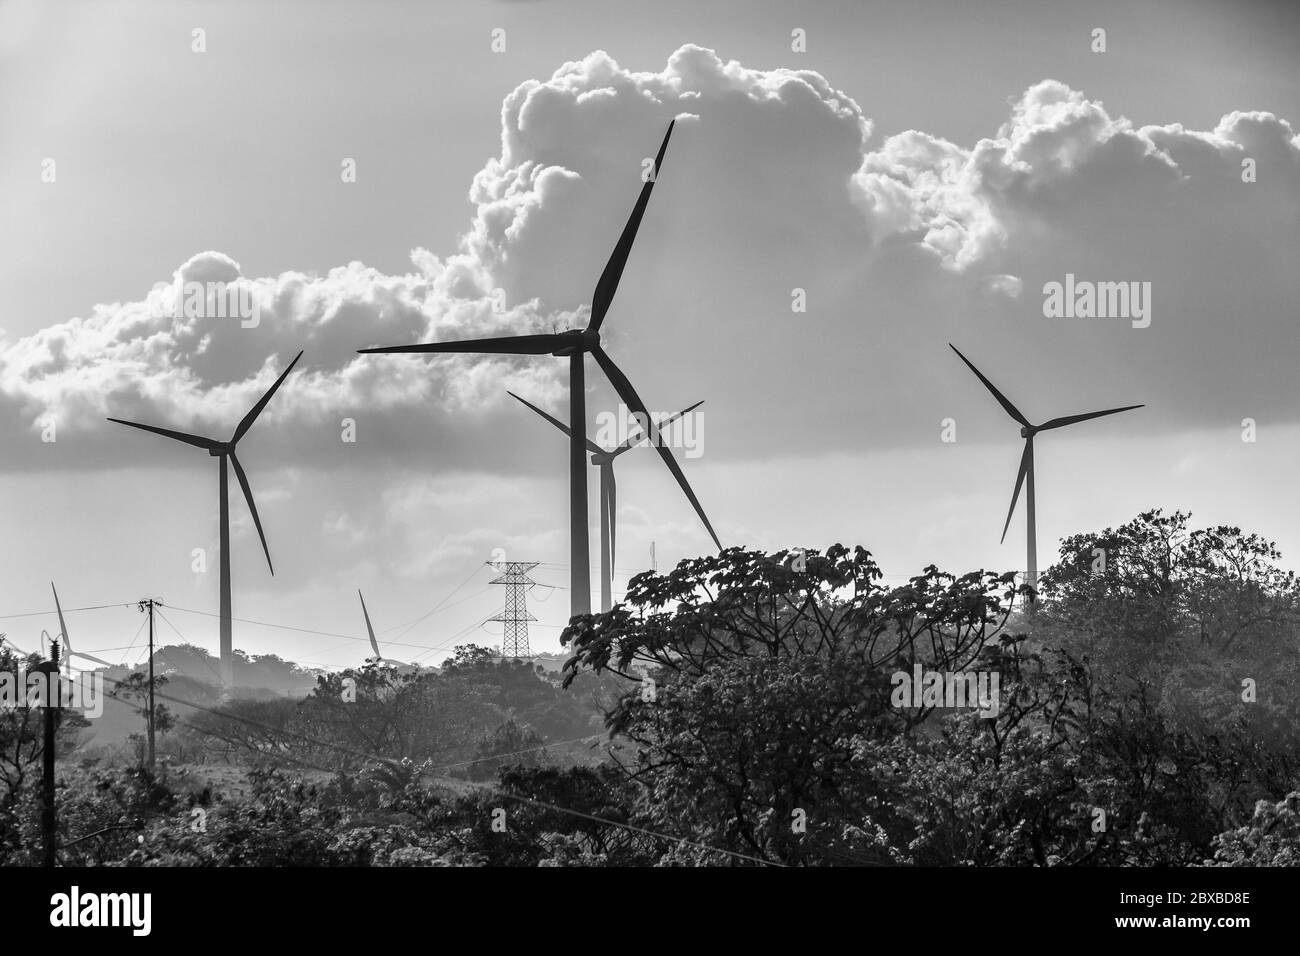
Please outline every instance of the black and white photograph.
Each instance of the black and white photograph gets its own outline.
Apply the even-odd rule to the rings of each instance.
[[[447,925],[464,906],[442,890],[554,903],[628,907],[691,888],[898,893],[907,908],[930,886],[980,886],[1037,901],[1077,892],[1067,918],[1037,915],[1058,932],[1230,943],[1295,924],[1268,891],[1300,853],[1300,5],[1291,2],[944,0],[0,0],[0,880],[26,888],[31,928],[168,939],[181,886],[237,896],[249,920],[324,891],[370,912],[391,888]],[[605,869],[643,874],[602,904]]]

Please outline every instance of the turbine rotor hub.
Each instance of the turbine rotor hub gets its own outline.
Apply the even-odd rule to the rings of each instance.
[[[589,350],[590,342],[588,335],[589,330],[579,329],[572,329],[559,334],[562,338],[575,340],[571,344],[567,343],[550,354],[560,357],[565,357]],[[595,342],[599,342],[599,334],[594,332]]]

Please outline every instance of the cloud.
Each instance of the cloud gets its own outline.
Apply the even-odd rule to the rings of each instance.
[[[361,415],[370,454],[445,463],[471,452],[478,467],[515,468],[507,443],[481,441],[483,422],[505,414],[506,387],[557,409],[567,388],[559,361],[475,356],[357,356],[357,347],[566,328],[585,325],[590,295],[668,121],[679,118],[664,175],[605,331],[607,345],[656,408],[696,399],[700,380],[741,408],[777,406],[767,418],[735,415],[710,441],[723,455],[774,431],[825,448],[847,434],[887,436],[891,421],[935,418],[940,390],[915,379],[916,356],[933,353],[972,311],[994,337],[1014,337],[1033,353],[1071,341],[1077,361],[1098,360],[1107,339],[1044,326],[1033,291],[1063,274],[1155,280],[1157,316],[1148,340],[1108,361],[1107,376],[1143,382],[1179,414],[1206,419],[1231,396],[1204,386],[1221,359],[1249,348],[1278,357],[1291,319],[1274,304],[1293,300],[1295,223],[1300,212],[1300,138],[1288,123],[1268,112],[1233,112],[1207,132],[1175,125],[1138,127],[1063,83],[1044,79],[1016,98],[996,134],[965,147],[913,128],[878,139],[862,106],[815,71],[750,68],[686,44],[657,72],[629,71],[600,50],[517,87],[502,103],[500,148],[468,185],[474,212],[449,255],[412,249],[410,271],[391,275],[355,261],[320,274],[294,271],[254,278],[220,251],[200,251],[134,301],[106,303],[17,341],[0,340],[0,429],[32,440],[52,421],[61,440],[46,456],[6,457],[10,467],[120,462],[128,441],[102,422],[110,414],[223,437],[301,348],[304,362],[256,428],[285,460],[337,450],[340,418]],[[257,304],[258,321],[185,314],[170,307],[177,282],[223,283]],[[1247,341],[1209,311],[1229,307],[1265,312]],[[798,287],[812,304],[803,320],[791,316],[791,289]],[[889,396],[868,423],[857,411],[869,394]],[[1257,162],[1259,183],[1241,183],[1241,162]],[[791,386],[807,369],[817,369],[817,388]],[[845,395],[829,404],[821,392],[832,381]],[[1282,395],[1268,392],[1258,404],[1280,406]],[[744,362],[723,360],[741,347]],[[1172,376],[1184,361],[1187,382]],[[919,387],[928,397],[904,403]]]
[[[877,236],[911,235],[947,268],[959,272],[995,262],[1009,243],[1033,241],[1046,229],[1060,229],[1098,200],[1108,211],[1130,210],[1122,220],[1136,222],[1152,213],[1153,199],[1182,192],[1183,203],[1206,203],[1224,183],[1238,184],[1242,158],[1252,156],[1272,170],[1294,209],[1300,179],[1300,139],[1286,121],[1266,112],[1231,112],[1210,133],[1187,130],[1180,125],[1135,127],[1125,118],[1111,116],[1102,103],[1049,78],[1029,88],[1012,106],[1011,115],[995,135],[967,149],[914,129],[889,137],[879,149],[866,154],[852,186]],[[1252,214],[1249,204],[1237,203],[1238,217]]]
[[[519,333],[585,325],[590,291],[640,183],[643,153],[652,151],[669,118],[712,116],[756,128],[772,123],[779,149],[760,156],[772,181],[791,168],[801,149],[789,145],[790,134],[822,122],[842,128],[843,145],[856,151],[869,126],[853,102],[812,71],[751,71],[699,47],[685,46],[657,73],[627,72],[602,51],[561,67],[549,80],[524,82],[503,103],[501,151],[475,176],[469,193],[476,210],[454,253],[442,258],[423,248],[411,251],[412,271],[392,276],[354,261],[320,275],[291,271],[268,277],[247,277],[238,263],[220,251],[200,251],[138,300],[95,305],[89,313],[0,345],[0,394],[8,417],[31,435],[53,421],[62,435],[103,435],[106,414],[220,436],[238,420],[300,348],[306,351],[303,363],[258,430],[291,420],[321,422],[360,407],[372,412],[412,412],[412,425],[454,428],[447,417],[489,409],[512,387],[552,406],[563,394],[559,363],[470,356],[437,357],[357,356],[359,346]],[[208,314],[176,315],[177,283],[222,283],[257,305],[257,322]],[[842,186],[820,186],[824,205],[842,198]]]

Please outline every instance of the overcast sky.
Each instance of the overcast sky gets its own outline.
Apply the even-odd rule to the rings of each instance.
[[[1289,4],[716,2],[59,3],[0,0],[0,439],[3,615],[46,610],[53,578],[67,607],[124,603],[153,594],[168,604],[159,639],[215,645],[217,591],[217,464],[202,451],[105,423],[110,414],[224,438],[300,348],[305,357],[240,447],[278,571],[269,575],[246,507],[232,481],[234,615],[304,630],[235,623],[235,646],[337,668],[366,656],[358,586],[391,657],[437,662],[457,643],[498,644],[502,589],[488,586],[494,549],[537,562],[532,648],[552,652],[568,613],[567,450],[563,437],[505,396],[507,387],[565,418],[565,367],[558,358],[356,356],[359,347],[585,325],[592,291],[670,119],[679,123],[604,333],[605,344],[655,412],[700,402],[699,457],[677,455],[724,544],[770,548],[862,543],[898,581],[933,563],[953,571],[1024,566],[1023,504],[1003,545],[998,543],[1021,449],[1018,428],[946,346],[952,341],[1033,420],[1142,402],[1146,408],[1043,435],[1036,443],[1040,566],[1066,534],[1117,524],[1150,507],[1191,509],[1196,524],[1234,523],[1277,540],[1292,565],[1300,549],[1294,478],[1300,461],[1300,392],[1296,372],[1300,232],[1300,18]],[[619,459],[619,584],[649,565],[652,540],[662,568],[712,545],[655,453],[642,447]],[[1150,319],[1044,317],[1044,284],[1076,280],[1150,283]],[[158,298],[175,278],[234,282],[257,298],[260,322],[166,316]],[[114,608],[69,615],[75,648],[133,661],[139,614]],[[0,620],[0,631],[30,650],[53,614]],[[588,361],[590,429],[618,399]],[[599,526],[591,471],[593,591]],[[207,550],[209,572],[192,571],[194,548]]]

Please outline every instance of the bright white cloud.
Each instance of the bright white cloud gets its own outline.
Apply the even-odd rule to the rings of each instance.
[[[513,333],[582,325],[591,289],[640,182],[641,164],[670,118],[683,117],[668,159],[680,219],[692,230],[693,257],[710,266],[741,256],[785,268],[808,284],[833,283],[843,301],[873,296],[892,279],[871,271],[885,246],[901,243],[928,251],[939,265],[933,284],[965,276],[1008,309],[1037,271],[1093,261],[1102,248],[1117,254],[1178,246],[1150,269],[1177,267],[1195,283],[1214,250],[1181,247],[1190,222],[1256,232],[1265,247],[1285,248],[1300,206],[1300,138],[1284,120],[1265,112],[1233,112],[1210,131],[1134,125],[1060,82],[1045,79],[1020,95],[997,134],[966,148],[918,130],[898,132],[871,149],[872,124],[856,102],[813,71],[751,69],[690,44],[675,52],[660,72],[631,72],[600,51],[560,67],[548,80],[521,83],[503,102],[500,155],[489,160],[469,187],[474,214],[450,256],[413,249],[411,272],[389,275],[355,261],[318,276],[295,271],[252,278],[220,251],[198,252],[170,280],[224,282],[245,291],[260,309],[256,328],[242,328],[239,319],[172,315],[167,307],[170,283],[0,346],[0,393],[10,421],[31,434],[52,419],[63,433],[101,435],[107,413],[216,434],[232,426],[300,348],[307,352],[301,369],[258,429],[293,420],[324,422],[360,408],[433,433],[460,427],[453,417],[495,406],[509,387],[554,407],[564,393],[559,363],[480,357],[357,356],[358,346]],[[1249,156],[1262,170],[1257,200],[1238,193],[1240,163]],[[738,335],[752,310],[717,315],[717,335]],[[770,355],[753,369],[727,372],[760,381],[780,374]],[[889,346],[902,350],[916,331],[903,322]],[[746,238],[740,249],[719,240],[722,229]],[[674,166],[675,152],[688,150],[692,162]],[[635,334],[615,321],[611,335]]]

